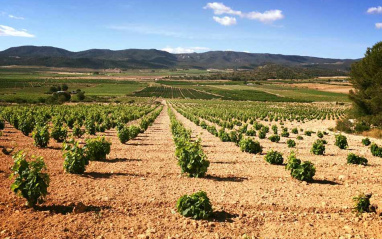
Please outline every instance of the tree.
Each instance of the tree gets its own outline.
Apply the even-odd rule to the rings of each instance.
[[[62,88],[63,91],[67,91],[69,87],[68,86],[67,84],[63,84],[61,88]]]
[[[79,101],[83,101],[85,98],[85,92],[83,91],[77,90],[77,100]]]
[[[372,47],[367,49],[365,56],[362,60],[353,64],[351,70],[350,77],[351,75],[351,81],[356,91],[350,91],[350,98],[353,102],[355,107],[354,108],[356,115],[360,121],[364,121],[377,126],[382,126],[382,42],[379,42]]]

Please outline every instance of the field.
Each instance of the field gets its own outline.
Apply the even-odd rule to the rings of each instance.
[[[78,72],[89,80],[59,69],[39,72],[34,68],[21,70],[0,69],[0,98],[3,103],[0,107],[0,127],[4,121],[4,129],[0,130],[0,179],[0,238],[379,238],[382,233],[381,209],[382,205],[382,159],[362,143],[364,136],[341,133],[347,138],[348,148],[340,149],[336,144],[336,121],[345,117],[350,107],[346,94],[294,86],[303,83],[296,81],[289,85],[276,82],[195,81],[177,81],[135,78],[127,80],[114,79],[119,74],[92,78],[86,70]],[[33,155],[43,157],[50,182],[45,200],[32,207],[26,206],[26,198],[18,196],[10,189],[16,178],[11,178],[14,156],[19,150],[23,150],[29,163]],[[206,192],[213,210],[207,219],[197,220],[180,215],[177,200],[185,194],[189,195],[199,191]],[[70,89],[84,89],[88,102],[70,102],[60,105],[36,104],[10,104],[6,102],[34,102],[40,97],[47,97],[49,87],[66,83]],[[353,198],[361,193],[372,193],[371,202],[380,206],[375,213],[355,213]],[[308,160],[316,170],[311,179],[301,178],[306,172],[296,174]],[[346,157],[351,153],[369,160],[365,165],[349,164]],[[271,152],[279,152],[283,160],[275,165],[265,160]],[[320,154],[313,154],[312,147],[319,140],[318,144],[326,149]],[[163,76],[157,72],[131,72],[123,74]],[[301,162],[291,166],[289,158],[292,151]],[[382,139],[370,138],[371,142],[382,147]],[[63,80],[54,72],[67,72]],[[258,142],[260,147],[252,147],[250,142]],[[44,136],[47,131],[50,136],[48,141]],[[99,143],[98,147],[91,146],[95,141]],[[318,84],[317,80],[312,80],[312,84]],[[202,73],[196,69],[193,74]],[[177,74],[190,74],[182,71]],[[70,142],[72,138],[78,143]]]

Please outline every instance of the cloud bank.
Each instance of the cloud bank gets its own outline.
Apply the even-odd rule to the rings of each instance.
[[[20,30],[17,30],[11,27],[3,25],[0,25],[0,36],[5,36],[22,37],[26,37],[31,38],[35,37],[35,36],[29,33],[24,29]]]
[[[187,48],[182,47],[178,47],[174,48],[170,47],[167,47],[160,50],[164,51],[168,51],[167,52],[175,54],[186,53],[204,52],[210,50],[209,48],[205,47],[185,47]]]
[[[284,18],[284,16],[281,10],[269,10],[262,13],[262,12],[253,11],[248,13],[244,13],[240,11],[233,10],[232,8],[227,6],[222,3],[217,2],[207,3],[207,5],[203,8],[212,10],[215,15],[229,15],[238,16],[242,18],[251,20],[255,20],[259,21],[263,23],[272,23],[275,21],[280,20]],[[226,16],[224,17],[220,17],[214,16],[213,19],[217,22],[222,25],[227,26],[236,25],[237,21],[235,17],[230,17]]]

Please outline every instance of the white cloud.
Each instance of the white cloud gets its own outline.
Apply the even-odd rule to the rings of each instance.
[[[215,16],[214,15],[213,20],[224,26],[229,26],[237,24],[237,22],[236,18],[232,17],[224,16],[226,17],[219,17]]]
[[[382,29],[382,23],[377,23],[375,24],[377,29]]]
[[[267,11],[263,12],[265,13],[255,12],[251,12],[247,14],[246,15],[245,17],[252,20],[258,20],[264,23],[271,23],[277,20],[280,20],[284,18],[284,15],[283,15],[281,10],[271,10]]]
[[[223,3],[213,2],[214,3],[209,3],[203,8],[206,9],[212,9],[216,15],[220,15],[224,14],[235,15],[241,16],[242,14],[242,12],[240,11],[235,11],[231,9],[231,8],[224,5]]]
[[[10,18],[20,20],[24,20],[24,17],[20,17],[16,16],[10,14],[10,15],[7,16]]]
[[[167,52],[176,54],[185,53],[203,52],[210,50],[209,48],[203,47],[185,47],[187,48],[182,47],[178,47],[174,48],[170,47],[167,47],[160,50],[164,51],[168,51]]]
[[[13,28],[8,26],[0,25],[0,36],[6,36],[23,37],[28,37],[30,38],[35,37],[35,36],[27,32],[25,29],[21,30],[17,30]]]
[[[376,7],[372,7],[367,10],[367,13],[370,14],[382,14],[382,7],[380,6]]]
[[[203,8],[205,9],[209,9],[213,10],[214,14],[217,15],[224,15],[222,14],[239,16],[242,18],[250,19],[251,20],[256,20],[265,23],[271,23],[277,20],[283,19],[285,17],[284,16],[281,10],[269,10],[262,13],[260,12],[255,11],[247,13],[242,13],[244,12],[234,10],[231,8],[227,6],[222,3],[216,2],[211,2],[213,3],[209,3]],[[226,26],[233,25],[237,23],[236,18],[232,17],[218,17],[214,16],[214,20],[219,23]]]

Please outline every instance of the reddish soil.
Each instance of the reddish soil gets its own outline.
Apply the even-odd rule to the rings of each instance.
[[[382,238],[382,220],[375,214],[364,214],[357,218],[352,211],[352,197],[359,192],[373,192],[372,202],[381,205],[382,194],[381,159],[368,157],[371,165],[366,167],[350,166],[335,157],[337,151],[332,155],[308,158],[317,166],[316,181],[309,184],[293,180],[283,166],[273,166],[266,163],[260,155],[255,156],[241,152],[239,148],[232,143],[224,143],[177,113],[177,117],[189,128],[193,130],[194,136],[201,135],[203,148],[211,162],[208,172],[208,177],[197,179],[181,176],[174,153],[175,148],[169,126],[170,122],[166,106],[153,125],[144,133],[124,145],[119,142],[114,131],[105,133],[112,142],[112,150],[106,162],[91,162],[84,175],[75,175],[65,174],[62,169],[63,159],[59,144],[51,142],[51,148],[39,149],[33,146],[33,140],[8,125],[0,139],[1,146],[25,149],[28,153],[44,157],[51,179],[47,201],[34,210],[24,206],[25,200],[17,197],[9,189],[12,182],[9,178],[13,158],[0,153],[0,238],[241,238],[244,234],[256,238]],[[210,221],[195,221],[181,216],[175,212],[176,201],[181,195],[193,193],[200,190],[206,191],[213,205],[215,213]],[[88,208],[82,213],[73,213],[73,206],[81,202]]]

